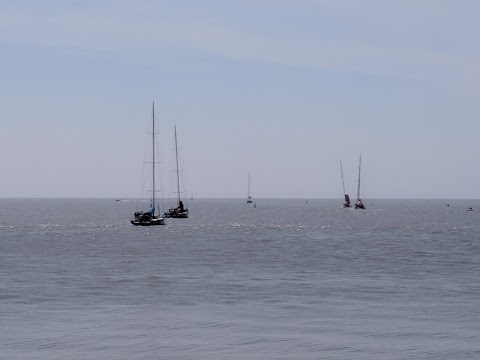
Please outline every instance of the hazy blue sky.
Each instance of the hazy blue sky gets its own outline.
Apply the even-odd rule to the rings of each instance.
[[[341,1],[301,0],[187,0],[179,1],[122,0],[34,1],[0,1],[0,129],[0,197],[138,197],[153,98],[156,102],[166,196],[171,195],[173,127],[177,123],[187,193],[199,197],[246,197],[247,173],[251,171],[253,197],[341,197],[339,160],[343,161],[347,190],[354,195],[359,152],[363,157],[364,198],[480,198],[479,140],[480,134],[480,0],[345,0]]]

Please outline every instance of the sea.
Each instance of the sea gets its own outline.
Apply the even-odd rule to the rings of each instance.
[[[190,208],[190,219],[167,219],[166,226],[136,227],[130,224],[133,212],[138,210],[138,201],[107,199],[0,199],[0,358],[8,360],[103,359],[230,359],[480,359],[480,200],[365,200],[366,210],[341,209],[342,199],[257,199],[254,207],[243,199],[196,199],[185,204]]]

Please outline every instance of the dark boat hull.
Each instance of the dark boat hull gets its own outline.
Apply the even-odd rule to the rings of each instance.
[[[153,216],[146,214],[140,213],[142,214],[136,213],[135,219],[131,220],[131,224],[135,226],[148,226],[165,225],[165,220],[163,217]]]
[[[170,211],[166,213],[165,212],[165,217],[170,218],[187,218],[189,217],[189,213],[188,209],[186,210],[181,211],[175,210]]]
[[[162,220],[152,221],[148,222],[131,220],[131,224],[135,226],[152,226],[161,225],[165,225],[165,222],[163,218]]]

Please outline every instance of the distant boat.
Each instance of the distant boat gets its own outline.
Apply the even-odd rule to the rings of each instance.
[[[360,197],[360,189],[361,171],[361,156],[360,154],[359,163],[358,181],[357,194],[357,200],[354,207],[356,208],[354,209],[365,209],[365,207]]]
[[[350,208],[351,206],[350,199],[348,193],[347,195],[345,191],[344,176],[343,171],[342,162],[340,161],[341,174],[343,191],[344,197],[345,202],[343,204],[343,208]]]
[[[470,207],[465,211],[473,211],[475,210],[471,207]]]
[[[165,225],[165,221],[163,217],[156,215],[156,210],[155,206],[156,202],[155,193],[156,195],[155,180],[155,166],[156,162],[155,157],[155,121],[154,102],[152,108],[152,170],[152,189],[150,190],[152,194],[149,210],[136,212],[134,214],[134,218],[130,223],[136,226],[146,226],[161,225]]]
[[[252,196],[251,198],[250,191],[250,173],[248,173],[248,186],[247,195],[247,199],[246,203],[248,204],[253,203]]]
[[[178,150],[177,137],[176,126],[174,127],[175,141],[175,145],[176,167],[177,193],[178,198],[177,201],[177,207],[169,209],[164,215],[165,217],[170,218],[189,218],[189,212],[188,208],[185,208],[183,203],[181,199],[180,182],[180,176],[178,156]]]

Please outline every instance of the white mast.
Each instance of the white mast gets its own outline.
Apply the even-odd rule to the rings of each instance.
[[[359,164],[358,180],[357,195],[357,202],[360,198],[360,188],[361,172],[361,155],[360,153]]]
[[[180,192],[179,173],[179,167],[178,154],[177,135],[176,128],[176,124],[174,128],[175,138],[175,145],[176,163],[177,182],[177,183],[178,205],[180,205]]]
[[[155,114],[154,107],[155,105],[153,100],[152,105],[152,182],[153,180],[152,189],[152,205],[155,210],[155,192],[156,192],[155,185]],[[154,212],[153,216],[155,213],[155,211]]]
[[[343,193],[345,196],[345,189],[344,180],[344,176],[342,164],[342,161],[340,160],[341,173],[342,181]]]

